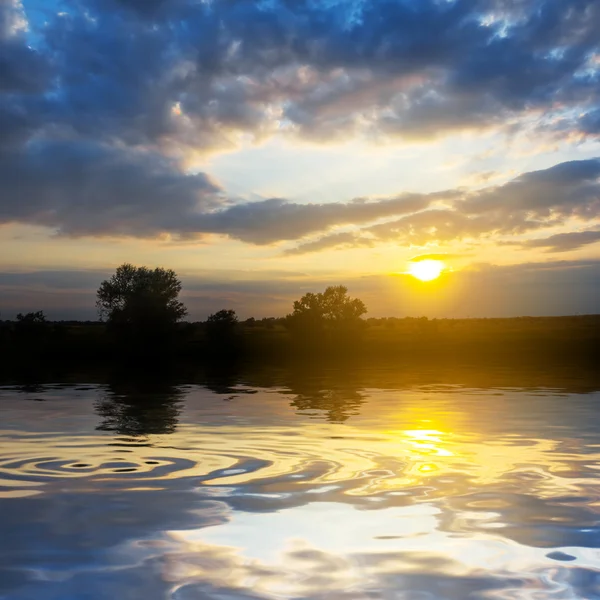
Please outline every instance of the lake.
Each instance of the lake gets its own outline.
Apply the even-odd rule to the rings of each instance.
[[[600,383],[596,372],[565,367],[509,368],[377,366],[328,368],[316,366],[248,372],[222,369],[198,376],[147,374],[96,376],[75,375],[55,383],[15,380],[0,387],[0,598],[14,600],[147,599],[202,600],[317,599],[339,600],[514,599],[600,599]]]

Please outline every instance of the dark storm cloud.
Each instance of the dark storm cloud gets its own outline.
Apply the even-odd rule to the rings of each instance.
[[[105,9],[126,8],[136,12],[140,15],[150,17],[155,17],[161,10],[165,10],[170,6],[168,5],[174,6],[178,4],[182,4],[182,2],[175,2],[172,0],[105,0],[96,3],[101,6],[103,5]]]
[[[34,93],[43,91],[45,84],[49,81],[50,72],[44,59],[39,54],[25,46],[20,39],[14,40],[0,38],[0,93]]]
[[[283,240],[293,240],[338,224],[366,223],[391,215],[406,214],[421,210],[441,198],[452,198],[454,191],[441,194],[403,194],[397,197],[376,200],[356,199],[345,203],[301,204],[275,199],[227,206],[218,187],[203,174],[183,175],[172,162],[155,152],[131,151],[104,145],[81,142],[62,142],[31,145],[0,160],[0,179],[3,183],[4,194],[0,199],[0,223],[19,222],[52,227],[62,234],[73,236],[122,236],[153,237],[165,233],[186,237],[206,233],[217,233],[254,244],[266,244]]]
[[[275,198],[260,201],[232,203],[205,174],[187,175],[180,172],[175,163],[156,152],[129,150],[108,145],[69,141],[50,142],[29,143],[17,152],[1,155],[0,172],[4,193],[0,200],[0,223],[19,222],[51,227],[65,236],[120,236],[155,237],[165,233],[184,238],[212,233],[255,244],[268,244],[289,240],[303,240],[298,246],[287,250],[287,254],[299,254],[334,247],[372,246],[377,240],[420,245],[428,242],[472,238],[495,234],[520,234],[561,223],[569,216],[592,222],[600,216],[600,159],[562,163],[549,169],[525,174],[505,184],[474,191],[457,189],[428,194],[405,193],[389,198],[359,198],[345,202],[301,204]],[[358,232],[327,232],[337,226],[362,226]],[[326,234],[316,239],[305,239],[319,233]]]
[[[574,216],[587,217],[600,215],[600,159],[565,162],[547,169],[524,174],[502,186],[487,188],[467,199],[461,208],[468,214],[487,213],[501,213],[505,216],[514,215],[524,216],[525,213],[536,218],[549,216],[551,212],[559,216]]]
[[[281,199],[272,199],[233,206],[224,210],[202,216],[198,225],[201,230],[225,234],[237,239],[258,244],[297,239],[314,232],[325,230],[335,225],[365,223],[391,215],[405,214],[424,209],[435,201],[445,197],[451,198],[455,193],[451,191],[444,194],[403,194],[395,198],[374,200],[358,199],[343,203],[305,204],[291,203]]]
[[[47,23],[30,22],[40,55],[18,40],[20,51],[50,62],[57,76],[50,84],[24,55],[6,54],[3,70],[26,78],[55,92],[46,98],[47,119],[82,134],[134,143],[170,142],[210,149],[227,146],[229,129],[261,135],[283,126],[303,135],[318,137],[352,134],[356,130],[424,137],[466,127],[484,127],[535,108],[549,111],[556,102],[587,109],[598,106],[598,73],[585,68],[599,45],[600,7],[594,0],[541,0],[525,2],[383,0],[378,2],[253,2],[237,0],[83,0],[66,4],[63,13],[48,16]],[[26,2],[30,15],[41,0]],[[177,102],[185,120],[171,112]]]
[[[22,93],[33,93],[42,91],[49,81],[50,75],[49,65],[45,57],[31,48],[27,43],[23,29],[23,14],[18,3],[14,0],[3,0],[0,4],[0,94],[21,92]]]
[[[10,152],[17,152],[22,145],[32,136],[41,125],[42,121],[39,115],[30,112],[22,102],[4,99],[0,95],[0,169],[8,157]],[[7,153],[3,155],[3,150]]]
[[[584,115],[580,120],[580,124],[583,131],[590,134],[600,134],[600,109],[596,109]]]
[[[0,221],[45,225],[67,235],[121,235],[151,237],[165,232],[185,236],[214,232],[248,242],[262,244],[326,233],[336,225],[367,225],[376,220],[397,218],[393,223],[379,223],[357,236],[335,232],[328,238],[305,240],[307,250],[334,245],[369,244],[378,239],[418,241],[529,231],[571,216],[590,221],[598,215],[598,160],[566,164],[547,171],[527,174],[505,186],[472,193],[454,189],[437,196],[407,194],[381,200],[305,205],[274,198],[254,203],[233,202],[205,174],[187,175],[176,160],[190,150],[205,152],[231,147],[238,133],[258,139],[278,132],[325,140],[356,135],[429,137],[464,128],[485,127],[537,113],[550,116],[555,107],[582,115],[581,127],[590,135],[595,133],[599,101],[600,4],[593,0],[494,0],[343,2],[214,0],[73,0],[56,5],[45,0],[26,0],[24,13],[17,0],[5,0],[0,6]]]
[[[130,151],[88,143],[39,143],[3,157],[0,161],[0,178],[4,193],[0,201],[0,222],[23,222],[51,227],[66,235],[119,235],[154,236],[162,232],[181,230],[181,223],[207,209],[216,201],[217,187],[202,174],[185,176],[168,160],[158,154]]]

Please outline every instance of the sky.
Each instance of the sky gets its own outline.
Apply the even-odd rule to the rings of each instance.
[[[242,317],[284,316],[303,293],[343,283],[367,304],[370,316],[482,317],[598,313],[600,306],[600,2],[593,0],[0,0],[0,319],[31,310],[43,310],[52,318],[95,319],[94,291],[121,263],[172,268],[180,275],[191,319],[201,319],[221,308],[232,308]],[[442,278],[425,284],[407,274],[411,260],[425,256],[444,260]]]

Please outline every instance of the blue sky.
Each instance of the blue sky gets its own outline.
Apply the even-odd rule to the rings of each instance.
[[[371,299],[370,314],[465,316],[478,312],[493,315],[592,312],[600,299],[596,263],[600,255],[600,5],[595,0],[405,0],[314,2],[217,0],[6,0],[0,6],[0,309],[4,313],[41,308],[56,316],[92,315],[95,278],[124,262],[173,267],[188,284],[191,315],[200,318],[226,304],[245,315],[285,314],[295,296],[311,287],[344,282]],[[475,286],[504,269],[513,272],[511,299],[480,302],[469,292],[460,308],[451,309],[440,285],[423,289],[417,302],[409,280],[390,296],[364,282],[396,282],[412,257],[432,253],[448,255],[446,276]],[[566,268],[578,282],[566,290],[560,283]],[[262,282],[265,299],[248,290],[247,281]],[[526,285],[529,301],[515,302]],[[73,286],[66,295],[63,274]],[[204,292],[190,292],[200,281]]]

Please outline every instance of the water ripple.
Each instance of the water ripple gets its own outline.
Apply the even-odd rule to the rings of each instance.
[[[366,389],[350,394],[345,408],[343,391],[300,395],[282,387],[235,395],[236,386],[226,385],[212,391],[195,385],[164,391],[141,403],[139,393],[111,395],[102,386],[54,387],[25,392],[1,389],[0,474],[0,535],[0,599],[89,597],[93,599],[118,597],[247,599],[298,598],[311,599],[521,598],[600,599],[600,427],[593,418],[600,395],[579,396],[515,389],[472,390],[438,385],[406,390]],[[44,402],[23,403],[28,394]]]

